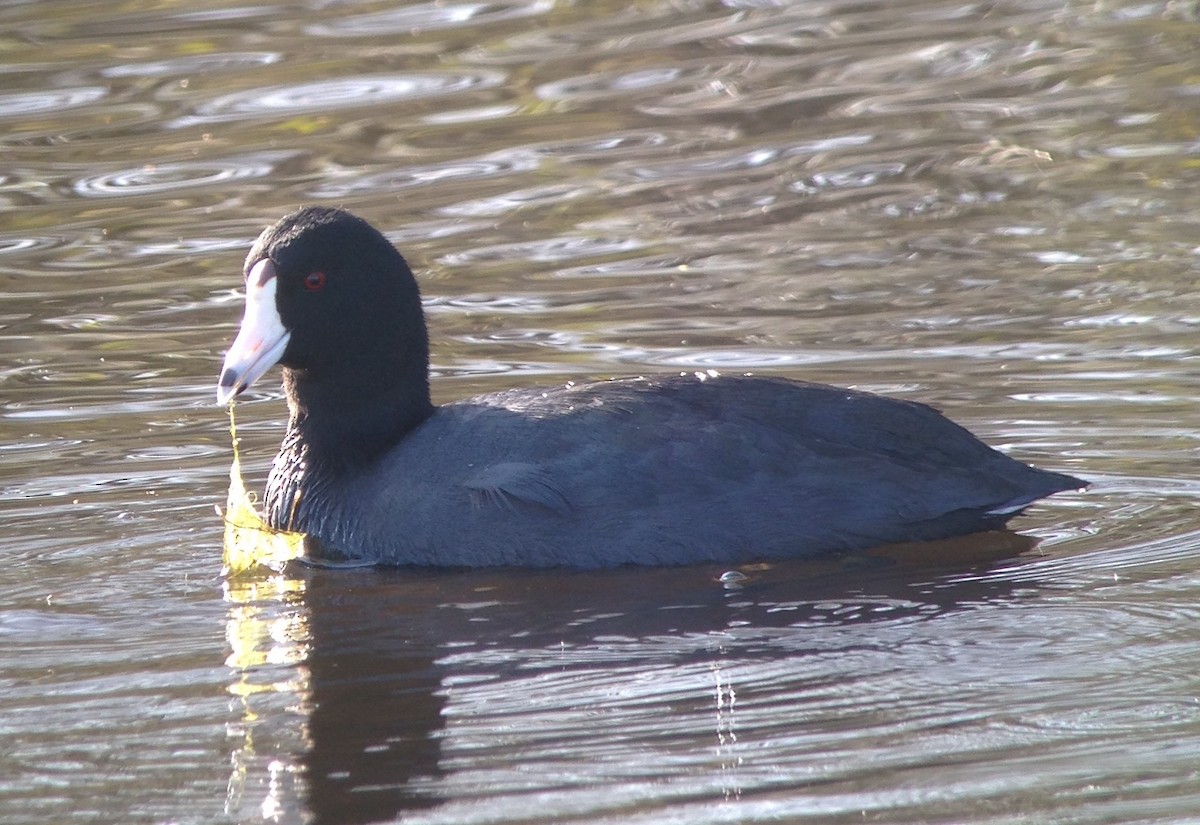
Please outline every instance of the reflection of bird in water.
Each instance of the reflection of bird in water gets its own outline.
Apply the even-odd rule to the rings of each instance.
[[[230,606],[231,629],[253,614],[260,641],[279,659],[296,658],[292,679],[278,677],[272,689],[293,692],[275,702],[302,714],[264,714],[246,722],[259,753],[285,758],[270,742],[304,728],[303,749],[280,774],[298,774],[299,788],[281,790],[275,776],[276,808],[305,810],[316,823],[386,821],[417,810],[519,790],[511,784],[523,780],[532,788],[567,793],[594,779],[601,788],[639,761],[625,751],[669,747],[677,766],[654,763],[655,771],[711,772],[714,794],[738,797],[744,750],[761,747],[754,733],[738,729],[743,699],[760,702],[786,678],[790,691],[808,682],[809,660],[870,643],[872,623],[904,623],[1006,596],[1004,580],[969,575],[969,566],[1025,551],[1033,541],[1007,532],[850,556],[730,569],[709,566],[601,571],[439,571],[291,568],[280,581],[289,583],[274,608],[258,588],[257,613],[243,605]],[[238,673],[238,684],[262,682],[254,671],[282,667],[260,657]],[[539,769],[532,775],[522,774],[526,757]],[[477,787],[490,776],[496,787]]]

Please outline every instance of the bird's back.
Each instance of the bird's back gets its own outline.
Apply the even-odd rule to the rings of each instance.
[[[301,496],[298,526],[346,556],[393,564],[568,566],[591,567],[621,564],[672,564],[791,557],[905,541],[926,540],[997,527],[1032,500],[1084,484],[1068,476],[1036,470],[996,452],[928,406],[832,387],[769,378],[682,376],[501,392],[443,406],[374,464],[335,485],[309,480],[324,493]]]

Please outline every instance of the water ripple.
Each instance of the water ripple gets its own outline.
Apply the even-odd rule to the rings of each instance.
[[[305,112],[323,112],[331,110],[384,104],[433,96],[454,94],[469,90],[491,88],[504,83],[505,74],[495,71],[479,70],[471,73],[419,74],[395,74],[351,77],[297,84],[257,88],[221,96],[197,107],[194,114],[177,119],[167,124],[167,128],[182,128],[198,124],[241,120],[264,116],[289,115]]]
[[[610,177],[638,182],[707,179],[741,175],[748,171],[776,167],[782,163],[799,163],[815,155],[849,151],[873,143],[875,136],[865,133],[851,133],[844,135],[775,146],[760,144],[751,147],[739,146],[703,153],[693,152],[691,157],[683,159],[667,156],[649,156],[650,160],[613,165],[608,173]],[[813,183],[825,186],[839,184],[838,171],[828,171],[812,176]],[[877,179],[881,169],[895,167],[874,164]]]
[[[228,238],[195,237],[158,240],[129,246],[129,254],[137,257],[163,255],[172,257],[202,255],[210,255],[220,253],[231,253],[244,251],[247,244],[244,238]]]
[[[537,0],[533,2],[514,2],[464,3],[451,4],[439,2],[420,4],[386,11],[343,18],[332,22],[306,27],[305,32],[311,35],[328,37],[402,35],[473,25],[486,25],[514,19],[544,14],[553,8],[554,3],[549,0]]]
[[[496,177],[521,172],[532,171],[538,167],[540,158],[529,152],[495,154],[473,159],[451,161],[444,163],[412,166],[397,170],[343,178],[338,178],[335,172],[326,172],[325,181],[310,191],[313,196],[324,198],[341,198],[358,194],[383,192],[454,180],[472,180]]]
[[[593,190],[592,186],[563,183],[532,187],[527,189],[510,191],[496,196],[476,199],[442,207],[439,211],[443,214],[459,217],[499,216],[522,209],[541,206],[558,206],[568,201],[591,194]]]
[[[543,100],[584,101],[597,100],[652,90],[660,91],[665,87],[693,87],[706,83],[710,78],[734,73],[729,67],[703,62],[687,66],[669,65],[618,72],[592,72],[543,84],[536,89],[537,96]]]
[[[195,72],[210,72],[240,70],[245,70],[278,62],[283,56],[277,52],[243,52],[241,53],[221,53],[192,55],[179,58],[143,63],[129,63],[108,67],[101,71],[102,76],[113,78],[171,76],[189,74]]]
[[[106,96],[109,90],[98,85],[72,88],[44,90],[32,92],[16,92],[0,94],[0,118],[11,118],[55,112],[65,109],[76,108],[97,102]]]
[[[503,47],[491,55],[492,59],[511,59],[513,55],[537,55],[542,59],[578,57],[582,53],[602,53],[608,60],[621,53],[637,53],[644,49],[661,50],[666,46],[695,43],[706,38],[725,38],[735,34],[740,27],[741,13],[716,12],[717,17],[698,21],[676,19],[671,3],[637,8],[627,5],[605,16],[604,20],[592,20],[573,26],[540,27],[516,34],[503,42]]]
[[[275,171],[280,162],[296,157],[298,152],[260,152],[230,158],[149,165],[86,177],[76,181],[72,188],[75,193],[83,197],[100,198],[163,193],[247,179],[266,177]]]
[[[575,236],[567,236],[510,244],[503,244],[476,248],[442,256],[438,262],[448,266],[464,266],[483,261],[524,260],[543,262],[553,262],[632,251],[643,248],[645,243],[633,238],[598,238]]]
[[[19,254],[50,249],[61,246],[66,242],[62,237],[33,236],[35,237],[0,237],[0,255]]]

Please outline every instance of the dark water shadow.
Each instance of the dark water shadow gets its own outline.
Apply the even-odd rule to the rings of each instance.
[[[285,572],[297,585],[291,597],[304,615],[306,683],[300,692],[307,717],[304,753],[298,756],[307,819],[317,823],[360,823],[382,821],[440,804],[437,779],[444,774],[441,749],[449,685],[516,677],[535,654],[561,650],[573,663],[602,664],[598,640],[623,639],[626,658],[649,667],[713,656],[697,639],[720,637],[734,628],[742,635],[806,625],[841,625],[917,620],[1011,596],[1006,580],[982,575],[991,564],[1031,550],[1034,540],[1012,533],[989,533],[947,541],[890,547],[864,554],[824,560],[729,568],[710,566],[577,572],[504,570],[448,571],[370,569],[330,570],[295,564]],[[781,652],[767,643],[738,647],[739,656],[779,657]]]

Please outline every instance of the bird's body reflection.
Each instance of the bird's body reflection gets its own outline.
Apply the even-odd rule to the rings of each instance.
[[[840,678],[814,655],[845,654],[870,643],[873,628],[924,620],[964,605],[1005,597],[1004,577],[970,575],[970,567],[1027,550],[1032,541],[1010,533],[994,533],[863,556],[738,569],[702,567],[571,572],[500,570],[485,571],[333,570],[293,565],[270,585],[230,584],[233,685],[243,715],[228,808],[235,815],[256,809],[272,820],[326,823],[374,822],[434,812],[442,805],[522,804],[514,794],[563,794],[608,785],[616,809],[674,781],[687,786],[689,795],[728,803],[743,794],[743,749],[753,753],[759,731],[739,729],[741,702],[766,701],[782,679],[792,691]],[[807,722],[801,715],[778,720],[773,736],[800,734]],[[937,566],[939,558],[957,558],[956,574]]]
[[[300,757],[307,786],[307,803],[316,821],[352,823],[383,821],[399,811],[435,805],[438,797],[430,791],[439,772],[439,732],[445,700],[440,688],[441,670],[435,663],[436,649],[410,635],[420,606],[406,598],[411,588],[388,587],[387,577],[342,575],[335,571],[311,571],[304,599],[310,615],[311,648],[308,658],[308,751]]]

